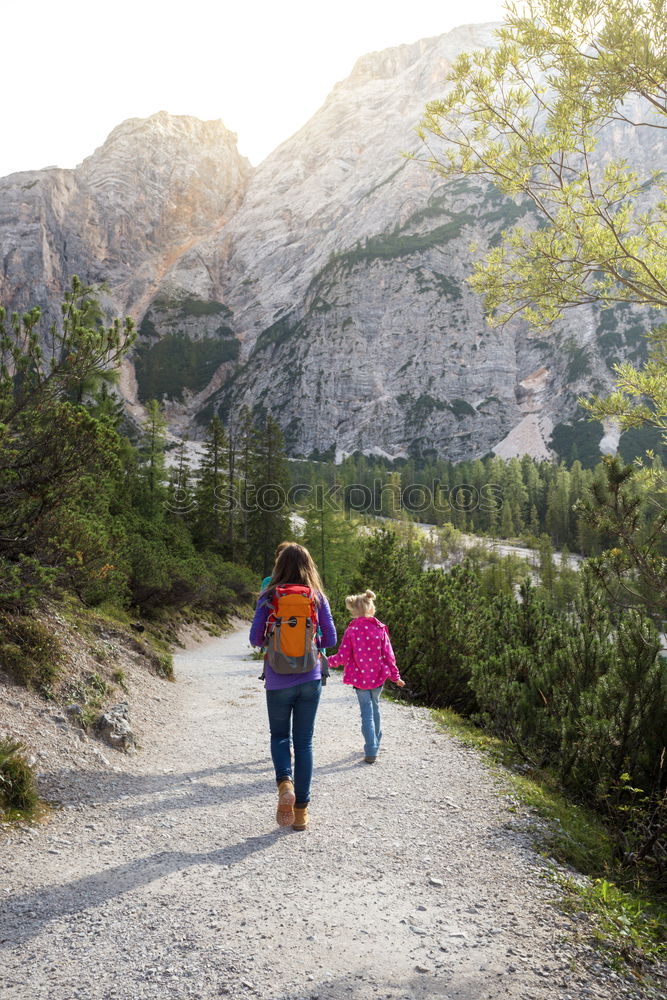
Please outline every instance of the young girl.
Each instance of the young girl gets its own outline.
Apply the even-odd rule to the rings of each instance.
[[[315,667],[307,673],[285,674],[276,672],[265,662],[265,684],[270,736],[270,745],[278,789],[277,823],[282,826],[290,825],[296,830],[305,830],[309,822],[308,809],[313,768],[313,733],[322,685],[321,662],[319,656]],[[307,549],[295,543],[288,543],[280,547],[269,584],[260,592],[250,632],[250,644],[256,647],[264,647],[266,643],[266,628],[277,586],[292,584],[309,587],[315,595],[318,631],[317,647],[321,650],[336,643],[337,637],[328,602],[316,567]],[[294,768],[292,768],[292,748],[294,752]]]
[[[347,596],[345,603],[353,618],[347,628],[337,654],[329,658],[329,666],[335,668],[344,667],[343,682],[353,686],[358,698],[361,715],[361,727],[365,743],[364,750],[366,763],[372,763],[376,761],[382,735],[379,702],[385,680],[389,678],[400,687],[405,686],[397,668],[387,628],[375,616],[375,595],[370,589],[363,594]]]

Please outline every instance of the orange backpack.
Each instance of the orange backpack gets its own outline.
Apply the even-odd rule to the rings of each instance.
[[[318,651],[316,642],[317,630],[317,611],[314,593],[310,588],[297,585],[276,586],[273,601],[273,606],[267,622],[266,640],[267,646],[267,660],[273,670],[281,674],[307,673],[314,669],[317,664]]]

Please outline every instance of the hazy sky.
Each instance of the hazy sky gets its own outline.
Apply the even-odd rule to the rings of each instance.
[[[222,121],[238,134],[240,150],[255,164],[305,123],[324,100],[334,83],[348,75],[356,59],[364,53],[442,33],[458,25],[502,19],[502,0],[470,0],[456,5],[443,0],[309,0],[232,0],[118,0],[100,5],[89,0],[34,0],[30,3],[9,0],[3,11],[3,103],[0,148],[0,174],[52,165],[72,167],[93,151],[119,122],[131,117],[144,117],[161,110]]]

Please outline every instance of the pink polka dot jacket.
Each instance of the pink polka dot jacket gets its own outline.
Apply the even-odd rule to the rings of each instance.
[[[396,663],[387,628],[384,624],[374,617],[360,616],[352,620],[346,630],[337,653],[329,658],[329,666],[335,668],[344,667],[343,682],[362,689],[372,689],[381,685],[388,677],[397,682],[401,679]]]

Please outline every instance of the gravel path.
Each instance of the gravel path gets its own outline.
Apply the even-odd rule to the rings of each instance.
[[[0,996],[5,1000],[129,1000],[149,998],[199,1000],[225,996],[288,1000],[344,1000],[451,998],[463,1000],[612,998],[643,995],[601,967],[575,938],[575,924],[553,907],[554,890],[525,830],[525,820],[510,813],[497,777],[471,752],[436,731],[426,711],[383,702],[386,749],[375,766],[363,764],[356,699],[336,674],[324,690],[317,724],[311,829],[303,834],[276,828],[274,818],[274,787],[259,666],[249,658],[245,628],[175,656],[176,685],[166,685],[161,724],[142,736],[142,753],[111,768],[71,775],[68,803],[46,825],[18,832],[3,844],[0,868]]]

